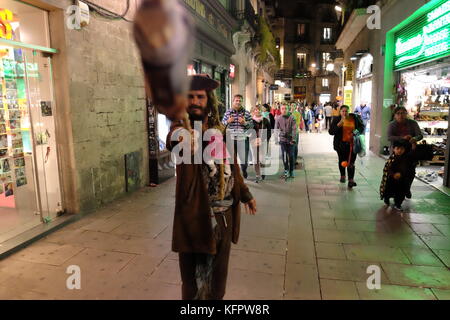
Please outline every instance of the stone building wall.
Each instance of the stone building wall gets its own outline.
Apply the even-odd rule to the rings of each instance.
[[[63,152],[61,158],[66,202],[70,212],[83,212],[93,210],[125,194],[125,167],[124,154],[137,151],[141,154],[140,173],[141,187],[148,182],[148,158],[144,84],[138,52],[135,47],[132,35],[132,24],[123,20],[109,20],[99,17],[91,12],[90,24],[81,30],[69,30],[65,23],[64,10],[73,2],[69,1],[43,0],[38,2],[33,0],[34,4],[50,5],[50,32],[53,46],[60,51],[54,58],[56,96],[62,118],[59,130]],[[93,2],[105,7],[114,12],[122,14],[125,9],[125,1],[94,0]],[[127,19],[132,20],[137,6],[136,0],[132,0]]]

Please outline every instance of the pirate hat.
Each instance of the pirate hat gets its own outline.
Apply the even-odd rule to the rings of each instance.
[[[211,91],[219,87],[219,82],[215,80],[211,79],[210,75],[204,74],[197,74],[199,75],[194,75],[189,77],[191,81],[190,90],[194,90],[194,91],[198,90],[202,90]]]

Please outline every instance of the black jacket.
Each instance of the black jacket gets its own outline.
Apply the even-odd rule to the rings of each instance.
[[[265,138],[265,140],[270,140],[272,132],[272,130],[270,122],[267,118],[263,118],[261,122],[258,122],[254,120],[252,120],[253,122],[253,129],[256,131],[257,137],[262,137],[262,133],[260,133],[260,130],[263,129],[267,130],[267,135]],[[253,138],[257,138],[255,137],[250,137]]]
[[[334,135],[334,139],[333,144],[334,150],[338,151],[341,149],[343,134],[343,127],[338,127],[338,124],[341,120],[341,116],[334,118],[330,126],[329,133],[330,135]],[[355,120],[355,126],[356,130],[361,134],[365,133],[364,132],[365,127],[363,121],[362,121],[360,116],[350,112],[349,116],[354,118]]]

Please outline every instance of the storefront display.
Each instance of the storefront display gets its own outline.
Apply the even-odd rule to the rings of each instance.
[[[428,178],[425,180],[438,180],[438,176],[442,177],[444,173],[442,168],[445,163],[445,153],[448,136],[448,123],[450,99],[450,63],[448,64],[440,64],[429,67],[401,73],[400,89],[404,97],[404,104],[410,114],[418,123],[421,128],[425,142],[433,145],[434,153],[434,157],[427,165],[427,169],[438,171],[437,175],[427,173]]]
[[[442,186],[444,176],[447,176],[444,167],[447,162],[446,155],[448,140],[448,121],[450,114],[449,108],[450,104],[450,20],[450,1],[431,1],[419,11],[420,16],[414,17],[409,24],[404,24],[394,35],[394,69],[397,73],[397,83],[395,87],[396,103],[407,108],[410,115],[418,122],[424,137],[424,143],[433,144],[433,159],[428,162],[422,163],[422,167],[418,171],[418,176],[425,181],[432,183],[438,181]]]
[[[2,16],[3,29],[12,31],[7,38],[1,35],[0,44],[0,244],[5,241],[35,226],[55,218],[62,209],[55,127],[55,107],[53,99],[53,88],[50,57],[42,53],[41,49],[48,46],[47,12],[15,1],[4,0],[1,4],[9,9],[0,9],[8,14]],[[32,49],[33,45],[38,45],[40,49]],[[21,41],[28,42],[23,45]]]

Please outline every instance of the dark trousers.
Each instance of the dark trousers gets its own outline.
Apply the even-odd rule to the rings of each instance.
[[[330,127],[332,121],[332,117],[326,117],[326,129],[328,130]]]
[[[245,142],[239,141],[239,144],[244,143],[244,148],[238,148],[238,142],[236,139],[234,142],[234,154],[237,154],[239,160],[242,173],[242,174],[246,175],[247,171],[250,145],[249,138],[245,138]]]
[[[293,149],[294,163],[294,167],[297,162],[298,158],[298,153],[299,137],[299,133],[297,133],[296,136],[296,142]]]
[[[386,184],[384,201],[387,205],[388,204],[390,198],[394,198],[394,202],[397,207],[401,207],[402,204],[405,199],[407,191],[409,190],[409,177],[405,177],[405,179],[397,180],[394,179],[390,177],[387,181]]]
[[[405,194],[403,193],[401,194],[395,194],[394,197],[394,202],[396,207],[400,208],[402,204],[405,199]],[[385,197],[384,202],[387,204],[389,204],[389,197]]]
[[[337,152],[339,160],[338,159],[339,163],[338,163],[341,176],[343,177],[347,175],[346,174],[345,167],[342,166],[342,162],[347,161],[345,162],[349,162],[350,151],[350,144],[348,143],[341,143],[340,148]],[[350,163],[348,163],[347,169],[348,173],[348,177],[349,181],[354,179],[355,171],[355,163],[357,155],[356,154],[352,152],[350,160]]]
[[[216,215],[218,223],[214,230],[214,234],[216,241],[216,255],[200,253],[179,253],[179,264],[181,273],[182,285],[182,300],[222,300],[225,294],[232,235],[232,214],[231,209],[224,214]],[[204,287],[198,289],[199,277],[203,279],[201,282]],[[225,216],[227,223],[226,227],[223,219]]]
[[[292,145],[288,143],[280,143],[282,154],[282,158],[284,166],[284,170],[290,172],[288,173],[293,173],[294,169],[295,162],[294,151],[295,145]]]

